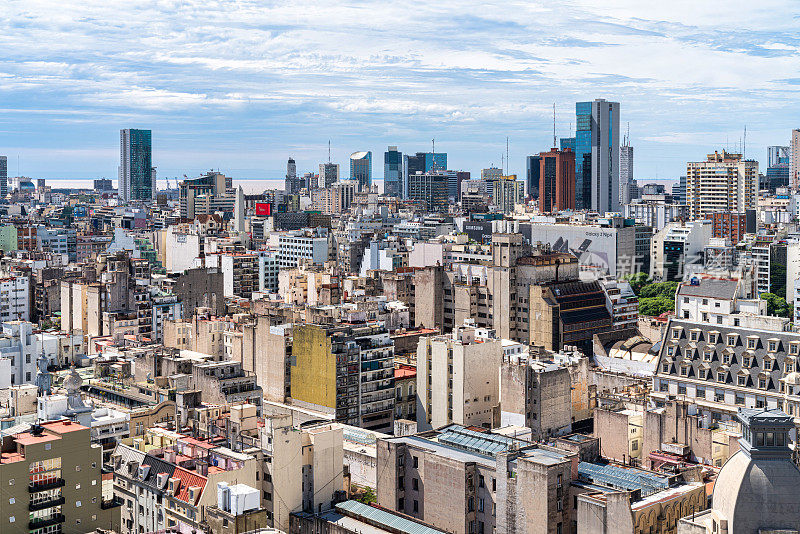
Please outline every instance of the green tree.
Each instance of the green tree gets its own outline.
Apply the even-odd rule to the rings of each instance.
[[[639,272],[638,273],[626,275],[624,279],[630,284],[633,291],[638,296],[643,287],[647,285],[652,284],[652,281],[645,272]]]
[[[767,302],[767,314],[772,316],[785,317],[790,318],[792,315],[792,307],[788,304],[784,298],[772,293],[764,293],[759,297]]]

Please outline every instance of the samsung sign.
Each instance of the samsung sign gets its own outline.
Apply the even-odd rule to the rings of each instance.
[[[484,244],[490,244],[492,241],[492,221],[471,221],[469,222],[465,222],[463,226],[464,231],[471,240]]]

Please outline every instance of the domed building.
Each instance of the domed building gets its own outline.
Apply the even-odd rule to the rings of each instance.
[[[739,441],[741,449],[724,464],[715,482],[711,510],[681,519],[678,526],[678,534],[763,534],[767,533],[800,534],[800,470],[792,460],[792,451],[789,446],[790,436],[794,429],[793,418],[779,410],[749,409],[739,409],[738,418],[742,424],[742,437]]]

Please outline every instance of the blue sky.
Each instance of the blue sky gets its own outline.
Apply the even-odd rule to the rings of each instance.
[[[33,177],[93,178],[117,176],[119,128],[152,128],[158,177],[192,175],[214,167],[238,179],[282,178],[288,156],[296,158],[299,172],[314,170],[327,158],[327,141],[332,140],[333,160],[344,164],[353,150],[373,150],[375,178],[381,178],[383,153],[390,144],[408,152],[428,150],[433,137],[438,151],[448,151],[450,168],[477,171],[493,163],[499,166],[507,135],[510,139],[510,171],[524,175],[524,155],[549,149],[552,142],[552,104],[557,103],[557,135],[566,137],[574,121],[574,102],[599,98],[621,101],[623,127],[629,121],[637,178],[676,179],[690,162],[717,148],[737,148],[747,124],[747,154],[765,164],[767,145],[788,143],[791,128],[800,127],[800,1],[591,1],[474,3],[470,2],[280,2],[209,0],[96,1],[5,0],[0,15],[0,154],[9,155],[9,174],[16,174],[18,157],[22,174]]]

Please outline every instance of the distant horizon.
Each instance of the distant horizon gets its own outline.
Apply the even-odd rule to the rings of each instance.
[[[555,137],[573,137],[576,127],[575,103],[600,98],[620,103],[620,141],[629,128],[634,154],[634,175],[673,180],[685,173],[686,161],[698,161],[716,149],[746,147],[747,156],[759,161],[763,173],[769,145],[789,145],[791,128],[799,128],[800,73],[800,2],[765,0],[757,4],[740,2],[721,10],[715,2],[650,3],[613,0],[600,4],[579,0],[564,4],[533,2],[490,5],[474,2],[422,4],[366,2],[301,5],[269,2],[205,4],[158,2],[143,8],[135,3],[90,3],[67,0],[57,3],[12,1],[3,6],[7,27],[0,50],[0,155],[8,155],[10,171],[33,178],[115,178],[118,172],[120,128],[140,128],[153,130],[153,163],[161,176],[177,177],[213,167],[244,179],[283,179],[287,158],[294,157],[299,172],[313,171],[330,156],[346,170],[351,152],[372,150],[374,175],[383,177],[383,153],[390,144],[405,153],[432,150],[447,152],[450,169],[476,173],[492,164],[500,166],[509,140],[508,174],[525,175],[525,156],[549,150]]]

